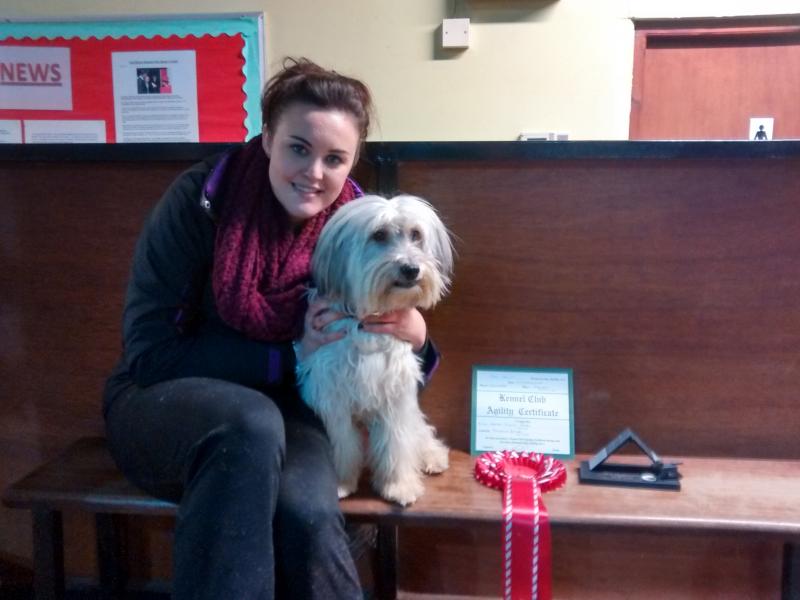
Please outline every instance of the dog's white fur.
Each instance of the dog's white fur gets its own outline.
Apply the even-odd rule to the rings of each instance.
[[[424,491],[422,473],[440,473],[448,467],[448,449],[437,437],[418,407],[418,387],[423,379],[419,361],[410,344],[391,335],[365,332],[359,322],[370,315],[414,307],[425,309],[433,307],[447,291],[453,266],[453,250],[448,232],[430,204],[414,196],[399,196],[389,200],[379,196],[366,196],[342,206],[324,227],[312,259],[313,296],[332,301],[332,308],[349,316],[330,324],[329,330],[346,330],[347,335],[316,350],[298,364],[299,389],[305,402],[322,418],[332,444],[340,498],[355,492],[363,466],[370,466],[373,487],[382,497],[405,506],[415,501]],[[364,425],[370,435],[366,449],[358,425]]]

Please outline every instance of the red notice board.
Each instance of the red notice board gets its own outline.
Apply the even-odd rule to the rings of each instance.
[[[197,142],[233,142],[246,140],[245,111],[243,37],[238,34],[232,35],[218,35],[154,37],[52,38],[0,39],[0,46],[21,48],[31,46],[69,49],[72,101],[70,110],[33,110],[25,108],[0,108],[0,121],[25,123],[25,121],[101,121],[105,123],[105,138],[108,143],[116,142],[118,137],[115,115],[115,103],[112,66],[112,53],[193,50],[196,68]],[[26,64],[11,64],[0,62],[0,86],[12,86],[22,78],[24,86],[37,85],[34,80],[43,77],[45,72],[41,66]],[[164,81],[161,89],[170,94],[169,81]]]

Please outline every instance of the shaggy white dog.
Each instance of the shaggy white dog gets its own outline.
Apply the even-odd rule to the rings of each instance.
[[[323,229],[312,260],[312,276],[316,288],[310,293],[333,303],[333,309],[349,316],[329,325],[330,330],[346,330],[347,335],[316,350],[298,364],[298,377],[302,399],[322,418],[333,446],[335,466],[339,479],[339,497],[345,497],[356,490],[363,466],[370,466],[373,488],[384,498],[407,506],[424,493],[423,473],[440,473],[448,467],[448,451],[418,407],[417,393],[423,378],[419,361],[409,344],[390,335],[365,332],[359,325],[365,317],[404,308],[432,308],[447,291],[454,261],[449,234],[430,204],[414,196],[399,196],[390,200],[377,196],[365,196],[341,207]],[[366,428],[370,438],[366,448],[358,423]]]

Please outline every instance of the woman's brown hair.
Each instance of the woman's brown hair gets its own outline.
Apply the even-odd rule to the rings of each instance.
[[[305,103],[325,109],[336,109],[352,114],[356,119],[359,126],[360,141],[364,141],[368,135],[372,105],[371,95],[366,85],[360,81],[323,68],[306,58],[286,58],[283,64],[283,69],[268,81],[261,98],[262,122],[267,131],[274,131],[283,112],[293,103]]]

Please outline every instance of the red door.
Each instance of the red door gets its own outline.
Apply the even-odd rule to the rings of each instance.
[[[715,21],[694,21],[692,26],[662,23],[637,24],[630,129],[630,139],[680,139],[737,140],[752,139],[749,127],[752,116],[774,118],[772,139],[800,138],[800,19],[789,22],[751,23],[744,27],[740,21],[727,20],[724,26]]]

